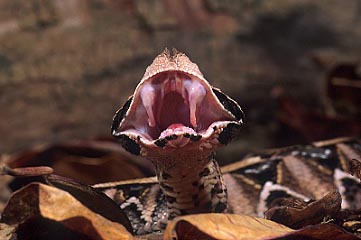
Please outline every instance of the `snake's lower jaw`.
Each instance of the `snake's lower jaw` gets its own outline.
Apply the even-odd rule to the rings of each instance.
[[[125,149],[134,154],[146,157],[159,154],[160,155],[182,154],[186,151],[192,152],[199,155],[200,151],[211,152],[216,151],[218,147],[228,144],[233,138],[237,136],[241,128],[242,124],[237,121],[219,121],[211,124],[208,129],[199,134],[191,128],[180,125],[172,126],[163,132],[158,139],[150,140],[139,132],[132,130],[123,131],[119,136],[117,136],[120,142]]]

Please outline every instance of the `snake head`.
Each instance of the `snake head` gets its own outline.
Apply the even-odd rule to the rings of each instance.
[[[150,149],[167,149],[180,152],[186,148],[191,148],[195,150],[205,148],[213,151],[217,146],[228,143],[233,137],[237,135],[244,120],[244,115],[239,105],[233,100],[219,90],[211,86],[200,71],[197,65],[184,54],[174,50],[172,55],[167,49],[155,58],[153,62],[146,70],[145,74],[136,88],[134,93],[117,112],[113,120],[112,135],[118,138],[125,149],[133,154],[146,156]]]

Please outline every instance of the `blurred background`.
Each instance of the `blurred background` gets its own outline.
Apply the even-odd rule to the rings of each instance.
[[[0,0],[0,153],[4,155],[22,152],[35,146],[64,143],[70,140],[95,138],[110,139],[110,129],[113,115],[133,91],[148,65],[165,47],[177,49],[187,54],[198,66],[211,83],[239,102],[246,114],[246,123],[239,140],[218,154],[222,156],[228,154],[230,160],[236,160],[250,152],[342,136],[360,135],[361,131],[361,69],[359,63],[361,51],[361,2],[357,0],[339,1],[283,0],[85,0]]]

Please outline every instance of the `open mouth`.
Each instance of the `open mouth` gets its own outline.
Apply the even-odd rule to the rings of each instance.
[[[206,93],[206,89],[199,81],[193,80],[187,75],[179,73],[170,72],[161,74],[153,79],[153,81],[145,82],[140,91],[140,95],[142,102],[147,114],[148,124],[151,127],[155,127],[161,132],[165,130],[170,126],[174,124],[181,125],[192,128],[195,130],[201,129],[203,122],[199,121],[201,116],[203,99],[205,98]]]
[[[206,131],[211,124],[218,121],[232,121],[236,118],[228,111],[224,107],[213,92],[212,89],[208,83],[191,75],[178,71],[166,71],[158,74],[140,84],[137,88],[133,97],[133,100],[125,116],[117,131],[136,132],[151,141],[174,134],[182,134],[186,133],[193,134],[201,134]]]

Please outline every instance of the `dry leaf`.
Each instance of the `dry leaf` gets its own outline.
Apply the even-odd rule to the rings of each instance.
[[[286,236],[280,238],[276,238],[276,239],[281,240],[287,240],[285,239],[294,240],[329,240],[333,239],[342,240],[357,240],[361,239],[352,234],[347,232],[343,229],[335,224],[328,223],[326,224],[321,224],[310,226],[307,227],[296,231],[286,235]]]
[[[37,183],[33,183],[15,192],[4,210],[1,221],[9,225],[19,224],[16,233],[19,239],[33,237],[32,240],[38,236],[46,236],[52,239],[66,236],[69,237],[84,239],[88,238],[93,239],[134,239],[132,235],[120,224],[115,222],[110,221],[102,216],[91,211],[68,193],[59,189],[49,186]]]
[[[284,240],[288,239],[293,240],[316,240],[327,240],[331,239],[346,240],[350,240],[359,239],[355,235],[348,233],[340,227],[334,224],[320,224],[308,227],[298,230],[293,230],[287,227],[268,220],[244,215],[222,214],[200,214],[196,215],[190,215],[177,218],[168,225],[164,235],[164,240],[183,239],[211,240],[216,239],[226,239],[230,240],[234,239],[241,240],[248,240],[273,239]]]
[[[293,231],[292,229],[277,223],[264,219],[252,217],[244,215],[224,214],[198,214],[194,215],[182,216],[169,223],[164,234],[164,239],[166,240],[175,239],[171,237],[177,236],[178,239],[196,239],[200,240],[209,239],[230,239],[244,240],[255,239],[253,240],[270,238],[284,235]]]
[[[71,179],[52,174],[45,177],[47,183],[63,190],[69,193],[84,205],[92,211],[101,215],[109,220],[122,224],[129,232],[133,232],[131,225],[128,218],[125,214],[115,202],[108,197],[102,192],[87,185],[82,184],[75,181]]]
[[[36,177],[40,176],[47,175],[51,174],[53,171],[53,169],[49,167],[45,166],[32,167],[16,168],[11,168],[9,167],[5,164],[3,164],[0,168],[0,175],[7,175],[17,177]]]
[[[328,217],[334,216],[340,212],[341,206],[341,197],[340,193],[336,191],[332,191],[319,200],[312,202],[306,206],[299,208],[290,205],[273,207],[266,211],[265,215],[267,219],[283,224],[289,227],[298,229],[306,226],[320,223]]]

